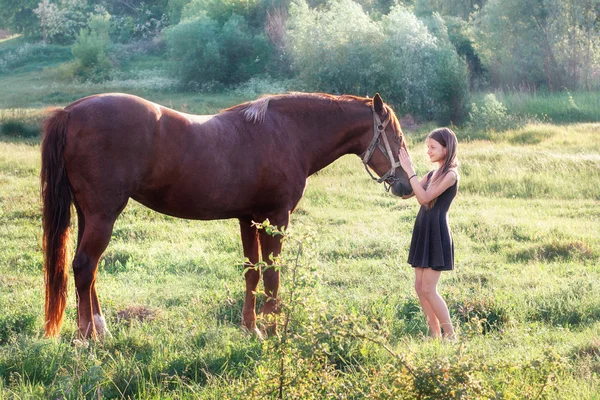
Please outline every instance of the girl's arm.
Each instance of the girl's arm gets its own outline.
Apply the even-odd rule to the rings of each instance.
[[[444,178],[434,186],[430,186],[429,190],[425,191],[423,187],[416,176],[410,157],[405,148],[401,148],[399,152],[400,164],[409,177],[409,182],[411,185],[413,192],[419,203],[421,205],[427,204],[436,198],[455,183],[457,179],[457,176],[455,172],[446,174]]]
[[[426,185],[428,180],[429,176],[427,173],[419,182],[422,188],[425,188]],[[407,199],[412,197],[415,196],[414,189],[413,192],[411,194],[400,197],[403,199]],[[416,178],[412,178],[416,180],[418,179]],[[412,174],[409,175],[409,176],[410,177]]]
[[[457,180],[455,174],[449,171],[443,179],[434,186],[430,186],[426,192],[416,180],[414,177],[411,181],[411,185],[413,189],[415,195],[420,205],[428,204],[435,199],[454,184]]]

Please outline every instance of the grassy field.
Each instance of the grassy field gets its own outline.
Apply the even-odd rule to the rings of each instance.
[[[543,91],[535,92],[525,91],[518,91],[506,92],[500,91],[496,93],[497,99],[502,102],[510,114],[512,115],[560,124],[564,124],[580,122],[600,122],[600,93],[596,92],[570,92],[566,90],[553,92]],[[480,95],[474,95],[474,102],[480,100]]]
[[[234,398],[297,398],[393,399],[400,398],[600,399],[600,147],[598,123],[567,124],[573,114],[566,113],[560,124],[530,124],[518,130],[489,135],[490,140],[471,140],[458,128],[462,180],[449,216],[456,247],[456,271],[444,274],[440,286],[461,337],[456,343],[427,339],[427,328],[412,287],[413,272],[406,262],[411,231],[418,208],[416,201],[397,199],[369,180],[358,157],[347,156],[310,178],[304,198],[293,217],[282,261],[282,296],[285,305],[279,322],[289,321],[288,330],[262,341],[240,329],[244,289],[241,244],[236,220],[205,222],[176,219],[155,213],[131,200],[118,221],[99,270],[98,291],[112,335],[97,343],[78,340],[73,279],[63,331],[59,339],[43,339],[43,288],[39,178],[39,140],[34,130],[30,137],[16,137],[9,131],[0,138],[0,399],[65,398],[221,399]],[[94,92],[127,91],[188,112],[207,114],[248,99],[247,95],[182,93],[173,92],[154,68],[162,63],[147,57],[131,61],[132,73],[105,84],[68,84],[59,80],[59,61],[46,60],[0,73],[0,125],[14,120],[36,128],[45,106],[61,105]],[[531,102],[498,96],[514,113],[520,103],[526,116],[548,109],[560,116],[563,93],[534,106]],[[406,133],[419,176],[431,169],[425,158],[423,140],[429,126]],[[600,95],[573,94],[575,105],[594,104]]]
[[[288,333],[261,342],[240,329],[243,287],[241,246],[236,221],[198,222],[169,218],[131,202],[116,224],[110,246],[101,262],[98,289],[113,336],[100,342],[83,343],[76,338],[74,291],[72,281],[66,322],[59,340],[43,339],[43,288],[38,180],[39,146],[35,140],[0,139],[0,398],[213,398],[276,397],[283,374],[283,392],[287,398],[395,398],[399,397],[516,398],[597,398],[600,391],[600,236],[600,145],[597,139],[598,123],[563,126],[531,125],[489,141],[463,142],[460,146],[462,185],[451,211],[451,224],[456,243],[456,271],[443,275],[441,287],[461,336],[456,344],[427,340],[425,324],[412,289],[412,270],[405,262],[417,204],[392,197],[368,179],[357,157],[346,156],[310,179],[307,191],[293,219],[284,256],[282,295],[292,318]],[[422,132],[412,132],[411,152],[421,175],[430,168],[423,157]],[[297,265],[298,240],[305,248]]]

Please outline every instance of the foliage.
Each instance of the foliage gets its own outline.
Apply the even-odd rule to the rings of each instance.
[[[266,18],[266,9],[271,1],[257,0],[191,0],[184,8],[183,15],[187,18],[194,18],[205,14],[211,19],[222,25],[232,18],[235,15],[244,19],[248,25],[253,34],[259,33],[262,29]],[[278,2],[273,1],[273,6]]]
[[[176,62],[174,66],[181,81],[182,86],[194,89],[214,87],[214,85],[228,85],[243,82],[263,71],[269,57],[269,49],[265,35],[252,35],[246,21],[237,15],[233,16],[221,25],[204,14],[193,20],[187,20],[168,30],[166,37],[168,49],[171,56]]]
[[[160,34],[165,27],[168,26],[168,18],[166,14],[156,15],[151,11],[150,7],[143,3],[141,3],[137,10],[138,18],[132,21],[133,26],[132,39],[150,39]]]
[[[475,48],[475,40],[473,36],[471,26],[466,22],[458,18],[449,16],[443,16],[444,21],[447,26],[449,40],[455,48],[458,55],[466,60],[469,73],[470,89],[478,89],[487,86],[487,71],[483,64],[481,59]]]
[[[483,102],[479,105],[472,103],[467,129],[472,131],[486,134],[520,128],[524,125],[524,119],[509,115],[505,106],[499,101],[493,93],[489,93],[483,98]]]
[[[29,125],[18,120],[5,120],[0,126],[0,134],[7,136],[22,137],[26,138],[38,136],[40,132],[38,127]]]
[[[253,99],[266,94],[274,94],[285,93],[288,89],[285,81],[279,81],[268,78],[260,78],[254,77],[234,88],[233,92],[236,94],[245,98]]]
[[[0,49],[0,72],[8,72],[24,66],[29,65],[63,62],[67,60],[72,56],[69,48],[65,46],[51,45],[46,45],[42,43],[26,43],[16,47],[8,47]]]
[[[39,115],[34,115],[26,110],[18,109],[9,109],[0,112],[0,134],[1,134],[7,137],[26,138],[35,138],[39,136],[40,132],[40,120]]]
[[[475,20],[478,50],[490,72],[491,84],[497,87],[543,86],[550,90],[558,90],[564,87],[573,88],[598,88],[597,81],[592,78],[600,66],[600,31],[597,25],[597,1],[555,0],[533,2],[521,0],[490,0],[481,10]]]
[[[9,30],[14,33],[29,35],[33,35],[39,26],[39,20],[33,11],[37,6],[40,0],[22,0],[18,1],[10,0],[0,0],[0,26]]]
[[[264,341],[257,374],[244,383],[247,397],[261,397],[303,399],[338,398],[347,394],[349,390],[361,398],[370,396],[399,399],[493,397],[498,393],[496,383],[489,377],[501,371],[510,371],[526,381],[519,394],[529,397],[539,396],[551,390],[559,376],[564,374],[567,367],[566,359],[552,348],[546,349],[541,357],[527,361],[499,361],[484,360],[469,354],[464,346],[458,346],[443,357],[410,357],[403,351],[395,352],[385,338],[387,333],[377,320],[353,315],[333,316],[326,303],[313,295],[322,282],[316,269],[304,264],[305,250],[310,249],[312,238],[311,232],[303,239],[295,239],[285,231],[273,226],[267,220],[254,226],[266,230],[269,235],[280,236],[287,245],[294,247],[289,260],[278,257],[271,267],[286,272],[289,277],[287,297],[281,299],[281,313],[276,317],[268,316],[264,322],[268,326],[278,325],[278,333]],[[378,365],[376,370],[366,371],[362,366],[376,361]],[[381,351],[387,352],[391,357],[382,357]]]
[[[473,12],[481,8],[488,0],[472,0],[467,2],[462,0],[413,0],[415,12],[418,16],[427,16],[434,12],[438,12],[445,17],[450,17],[459,18],[462,20],[467,21]]]
[[[59,4],[50,2],[50,0],[42,0],[33,11],[37,16],[40,22],[40,27],[42,35],[44,41],[63,44],[72,43],[79,31],[87,26],[88,19],[92,11],[86,0],[61,0]],[[103,12],[97,8],[96,13]]]
[[[166,33],[167,44],[171,58],[176,62],[175,67],[183,85],[191,87],[209,84],[213,82],[218,82],[224,79],[225,61],[219,51],[219,28],[216,22],[204,16],[193,20],[185,21],[176,26],[169,29]]]
[[[292,58],[294,68],[308,89],[362,95],[380,92],[386,100],[399,107],[401,113],[410,113],[423,119],[435,119],[442,123],[462,120],[466,114],[465,106],[468,93],[468,84],[466,66],[447,39],[446,27],[441,19],[436,19],[437,31],[433,34],[406,8],[397,6],[379,22],[371,20],[358,5],[349,0],[330,3],[330,8],[320,11],[311,9],[302,0],[291,4],[287,48]]]
[[[177,25],[181,21],[184,14],[184,8],[191,0],[169,0],[167,5],[166,12],[167,17],[170,25]]]
[[[108,57],[109,37],[109,21],[110,17],[106,14],[103,16],[98,15],[92,17],[89,22],[89,29],[83,29],[78,35],[72,48],[72,52],[76,59],[73,65],[73,71],[74,77],[84,81],[88,80],[97,82],[108,79],[112,67],[112,63]]]

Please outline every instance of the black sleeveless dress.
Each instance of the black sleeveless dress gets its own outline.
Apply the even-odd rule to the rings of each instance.
[[[415,267],[431,268],[437,271],[448,271],[453,269],[454,263],[454,247],[451,232],[448,225],[447,216],[451,203],[457,194],[458,186],[458,181],[437,197],[435,203],[431,209],[427,209],[425,205],[422,205],[419,211],[415,222],[408,259],[408,263]],[[428,175],[428,185],[430,183],[433,170]]]

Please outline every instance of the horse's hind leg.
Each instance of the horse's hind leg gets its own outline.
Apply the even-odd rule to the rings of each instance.
[[[80,335],[85,338],[104,334],[106,329],[97,296],[95,286],[98,260],[108,245],[116,217],[109,217],[105,215],[86,215],[84,219],[78,211],[80,226],[79,240],[73,263],[73,267],[77,294],[78,325]],[[83,221],[83,233],[81,233],[81,225]]]

